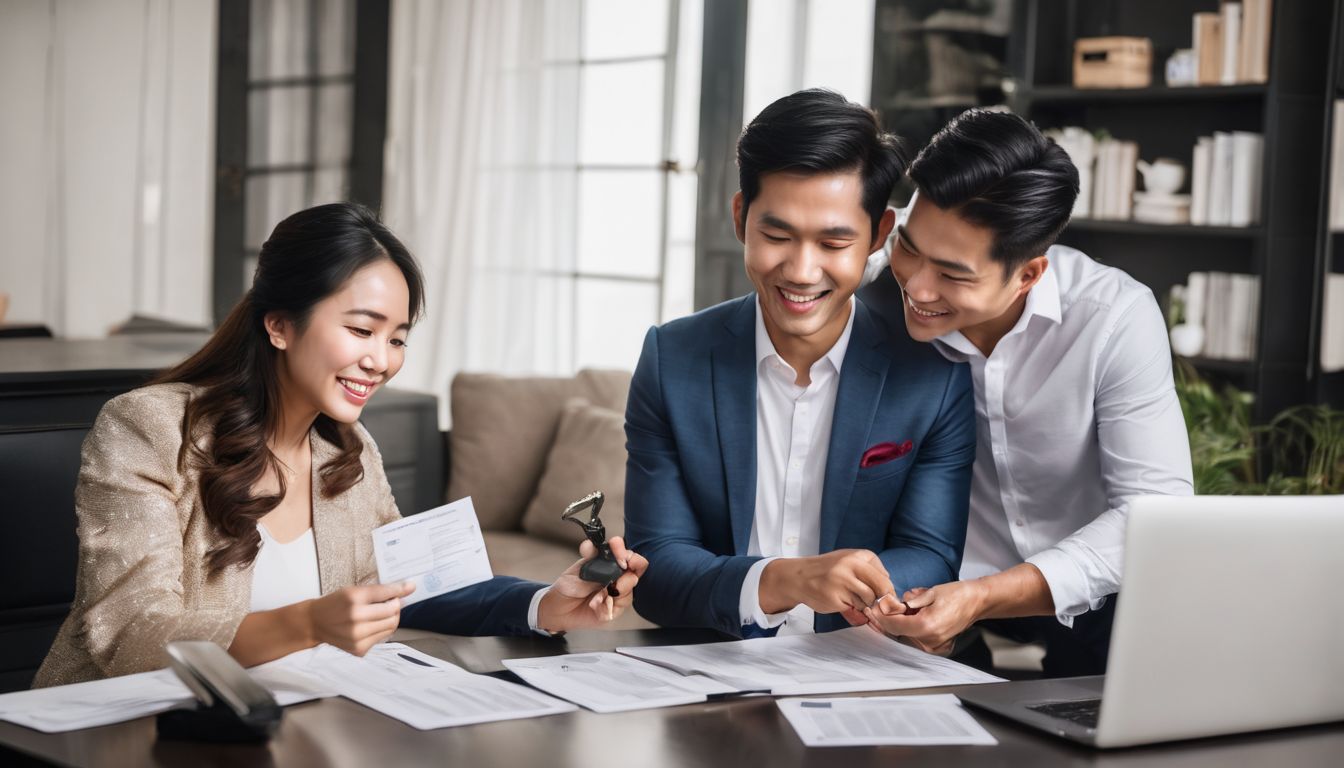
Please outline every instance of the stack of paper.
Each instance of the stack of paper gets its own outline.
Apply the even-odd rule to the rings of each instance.
[[[364,658],[356,657],[330,646],[319,646],[307,665],[306,672],[320,678],[338,694],[421,730],[548,715],[574,711],[574,706],[523,686],[483,675],[472,674],[456,666],[398,643],[387,643],[374,647]]]
[[[967,713],[953,694],[940,695],[876,697],[817,700],[792,699],[777,702],[779,709],[807,747],[911,745],[996,745],[998,741]]]
[[[62,732],[122,722],[189,705],[196,699],[170,669],[154,671],[68,685],[17,692],[0,695],[0,719],[48,733]],[[315,678],[302,672],[315,650],[311,649],[250,669],[249,674],[272,694],[280,705],[284,706],[336,695]]]
[[[737,688],[701,675],[685,675],[612,652],[595,652],[528,659],[503,660],[505,667],[532,686],[596,712],[607,713],[681,705],[700,702],[738,692]]]

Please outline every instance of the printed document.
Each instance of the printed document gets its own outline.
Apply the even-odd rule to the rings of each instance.
[[[385,643],[376,646],[363,657],[356,657],[331,646],[319,646],[309,662],[309,673],[318,676],[340,695],[421,730],[547,715],[573,711],[577,707],[526,687],[484,675],[477,675],[399,643]]]
[[[387,584],[402,581],[413,581],[417,588],[408,597],[402,598],[402,605],[408,605],[438,595],[491,579],[493,575],[476,514],[470,496],[446,505],[387,524],[373,531],[375,554],[380,583]]]
[[[751,639],[694,645],[617,648],[617,652],[686,674],[701,674],[744,691],[768,691],[775,695],[806,695],[900,689],[1003,681],[999,678],[962,664],[914,649],[861,626],[827,633]]]
[[[778,707],[807,747],[909,745],[995,745],[998,741],[964,710],[953,694],[940,695],[868,697],[821,700],[793,699],[777,701]]]
[[[122,722],[190,705],[196,698],[169,668],[154,671],[61,686],[9,693],[0,695],[0,719],[48,733],[64,732]],[[248,673],[283,706],[335,695],[316,679],[300,671],[316,649],[310,649],[249,669]]]
[[[596,712],[608,713],[702,702],[712,697],[738,692],[736,688],[700,675],[686,675],[611,652],[595,652],[537,658],[503,660],[504,666],[532,686]]]

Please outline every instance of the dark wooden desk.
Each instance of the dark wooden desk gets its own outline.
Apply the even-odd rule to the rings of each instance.
[[[1044,736],[977,712],[976,717],[1001,743],[994,747],[805,748],[769,698],[749,698],[696,705],[605,715],[584,711],[555,716],[421,732],[344,699],[331,699],[290,707],[278,736],[265,747],[157,743],[153,718],[66,734],[48,735],[0,722],[0,745],[53,763],[82,766],[358,766],[582,766],[586,768],[653,768],[657,766],[731,766],[735,768],[778,768],[786,766],[1049,766],[1335,766],[1344,754],[1344,725],[1322,726],[1100,753]],[[499,669],[500,658],[608,649],[621,645],[677,643],[713,639],[710,634],[667,630],[638,630],[614,632],[579,632],[559,640],[433,637],[408,642],[421,650],[479,671]],[[956,693],[958,687],[918,690]]]

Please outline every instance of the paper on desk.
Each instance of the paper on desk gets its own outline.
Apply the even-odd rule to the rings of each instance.
[[[504,666],[534,687],[599,713],[608,713],[679,705],[706,701],[709,695],[735,693],[737,688],[699,675],[684,675],[668,669],[609,652],[595,652],[526,659],[503,660]]]
[[[327,684],[343,696],[420,730],[547,715],[575,711],[575,706],[522,686],[487,676],[469,673],[457,666],[420,652],[400,643],[386,643],[373,647],[365,657],[356,657],[329,646],[319,647],[311,665]]]
[[[841,746],[924,745],[994,745],[998,743],[961,705],[955,695],[937,695],[868,697],[819,700],[791,699],[778,701],[777,705],[807,747]]]
[[[0,695],[0,719],[48,733],[62,732],[122,722],[188,705],[196,699],[170,669],[153,671],[61,686],[9,693]],[[311,649],[250,669],[249,674],[272,694],[281,707],[336,694],[302,671],[306,659],[316,649]]]
[[[380,582],[385,584],[402,581],[415,582],[416,590],[401,600],[404,606],[421,600],[491,579],[493,575],[476,514],[470,496],[446,505],[384,525],[373,531],[375,556]]]
[[[658,664],[685,674],[702,674],[743,690],[767,690],[776,695],[803,695],[900,689],[1003,681],[999,678],[939,656],[928,654],[882,636],[863,626],[826,633],[750,639],[696,645],[617,648],[618,653]]]

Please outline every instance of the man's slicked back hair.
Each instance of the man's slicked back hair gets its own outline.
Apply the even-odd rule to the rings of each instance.
[[[823,89],[806,89],[782,98],[769,105],[744,128],[737,145],[740,190],[743,196],[742,216],[744,221],[751,202],[759,195],[762,175],[781,171],[806,175],[858,171],[862,181],[862,206],[871,219],[871,237],[875,237],[893,188],[906,168],[906,155],[898,138],[882,129],[878,116],[867,107],[848,101],[838,93]]]
[[[972,109],[960,114],[935,135],[912,163],[908,172],[920,195],[944,210],[952,210],[971,223],[992,230],[994,241],[990,257],[1003,265],[1006,278],[1027,261],[1044,253],[1058,238],[1068,220],[1079,191],[1078,171],[1064,150],[1021,117],[1010,113]]]

